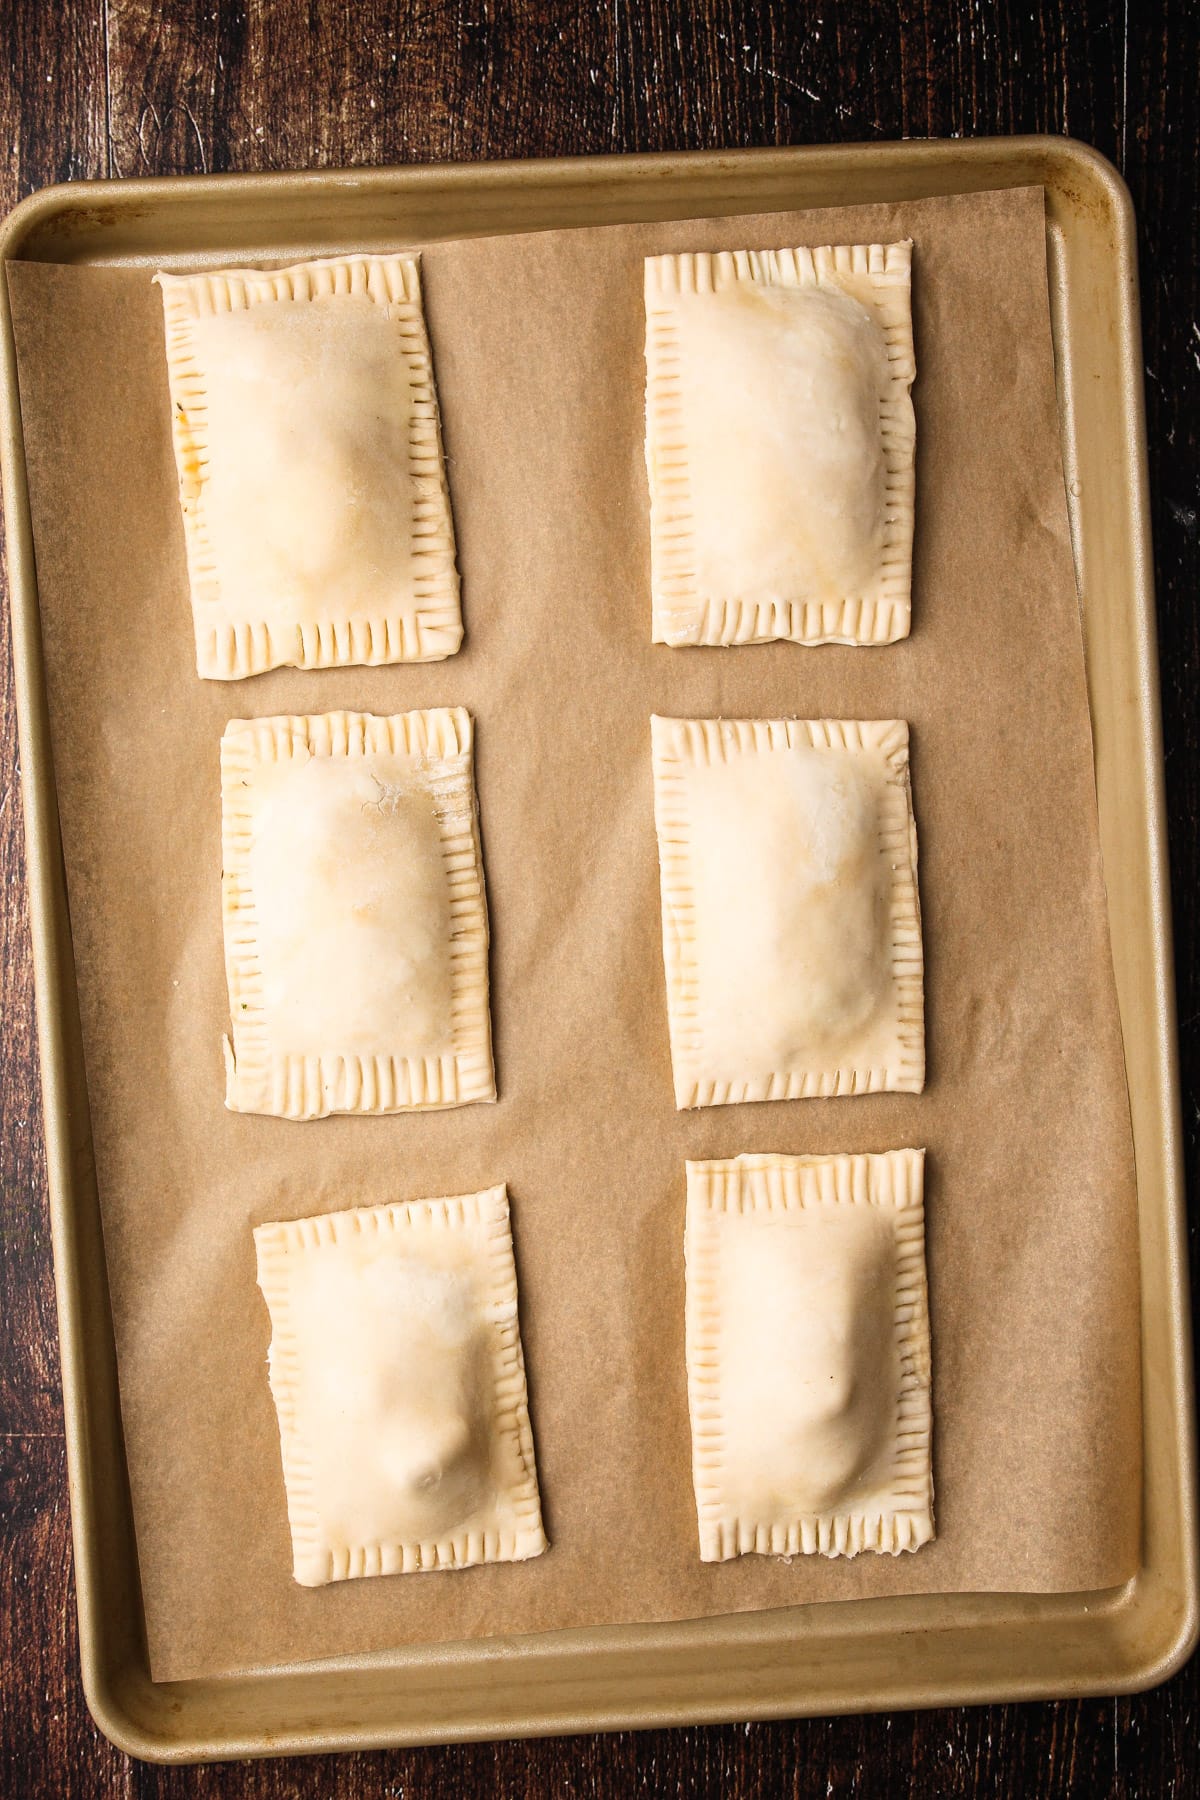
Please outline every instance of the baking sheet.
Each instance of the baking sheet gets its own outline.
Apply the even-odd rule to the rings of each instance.
[[[1040,192],[431,246],[424,275],[459,539],[468,639],[460,657],[428,668],[273,674],[228,688],[195,679],[168,431],[158,298],[144,273],[26,266],[10,269],[64,840],[152,1669],[159,1679],[388,1644],[903,1591],[1084,1588],[1119,1583],[1136,1567],[1140,1466],[1133,1164],[1099,860],[1082,654],[1057,440]],[[919,491],[913,639],[886,651],[778,647],[681,653],[650,646],[642,413],[640,256],[659,249],[853,241],[914,236]],[[296,1126],[222,1112],[217,740],[230,714],[465,703],[477,719],[500,1105],[427,1117]],[[906,717],[911,721],[927,959],[930,1079],[926,1094],[674,1113],[671,1107],[648,752],[648,713]],[[878,1149],[927,1144],[939,1541],[912,1558],[701,1566],[696,1558],[682,1358],[682,1158],[761,1150]],[[532,1564],[302,1591],[293,1586],[249,1224],[342,1205],[477,1188],[502,1178],[511,1188],[533,1418],[552,1553]]]

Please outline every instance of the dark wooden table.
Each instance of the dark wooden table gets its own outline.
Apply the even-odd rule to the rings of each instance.
[[[1188,1167],[1195,1176],[1200,1125],[1200,645],[1197,556],[1200,471],[1200,11],[1190,1],[1098,0],[805,0],[611,0],[603,7],[437,0],[0,0],[0,207],[49,182],[81,178],[1039,131],[1069,133],[1097,146],[1125,172],[1138,213]],[[1008,1796],[1198,1796],[1200,1661],[1152,1695],[1125,1699],[655,1733],[170,1771],[130,1762],[94,1730],[79,1685],[11,680],[6,649],[0,655],[0,984],[0,1144],[4,1183],[0,1259],[0,1560],[0,1796],[341,1796],[577,1795]]]

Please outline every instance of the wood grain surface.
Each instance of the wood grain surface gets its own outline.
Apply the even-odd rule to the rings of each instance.
[[[1194,1183],[1200,1139],[1200,641],[1197,556],[1200,471],[1200,11],[1188,0],[875,0],[609,0],[602,8],[500,0],[261,0],[0,0],[0,207],[61,179],[1021,132],[1067,132],[1097,146],[1123,170],[1137,206],[1189,1182]],[[1022,1796],[1176,1797],[1200,1795],[1200,1663],[1153,1694],[1127,1699],[652,1733],[180,1770],[131,1763],[91,1725],[79,1684],[29,950],[7,613],[0,615],[0,964],[4,1025],[0,1040],[0,1318],[0,1797],[74,1796],[448,1799],[452,1796]]]

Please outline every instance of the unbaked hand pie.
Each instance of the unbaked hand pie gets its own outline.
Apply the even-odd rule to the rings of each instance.
[[[218,679],[242,678],[284,663],[307,668],[439,659],[456,652],[462,636],[453,532],[430,351],[422,309],[418,263],[413,257],[350,255],[273,271],[237,270],[183,277],[161,274],[174,443],[182,504],[199,674]]]
[[[362,1576],[454,1568],[537,1557],[545,1548],[519,1325],[517,1291],[506,1189],[502,1185],[478,1194],[352,1210],[255,1228],[258,1279],[271,1315],[270,1382],[278,1416],[295,1579],[307,1587]]]
[[[911,315],[911,242],[886,245],[660,255],[645,265],[647,389],[646,453],[650,486],[653,640],[674,646],[744,644],[782,638],[802,643],[885,644],[909,634],[915,430],[910,391],[915,372]]]
[[[720,1561],[748,1553],[845,1555],[914,1550],[932,1538],[930,1347],[924,1254],[923,1151],[908,1149],[879,1154],[808,1157],[765,1155],[687,1164],[686,1258],[686,1351],[694,1481],[702,1561]]]
[[[488,989],[488,928],[474,786],[471,718],[460,708],[381,717],[351,713],[231,721],[222,737],[223,921],[232,1036],[226,1043],[227,1107],[307,1120],[333,1112],[384,1113],[495,1100]]]
[[[671,1053],[676,1103],[680,1108],[892,1090],[919,1092],[924,1084],[923,960],[916,874],[916,836],[910,795],[907,726],[903,721],[683,720],[652,719],[652,751]]]

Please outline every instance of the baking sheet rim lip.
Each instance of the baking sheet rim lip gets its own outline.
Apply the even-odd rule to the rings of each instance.
[[[203,172],[186,175],[93,178],[48,184],[21,199],[0,221],[0,262],[19,260],[23,244],[34,229],[77,210],[110,206],[118,215],[190,191],[249,203],[257,195],[303,189],[393,192],[398,189],[482,184],[497,188],[525,176],[553,184],[604,177],[618,168],[629,182],[679,165],[716,171],[825,161],[835,168],[846,160],[890,168],[899,163],[941,162],[950,151],[968,163],[1032,152],[1084,167],[1101,182],[1121,216],[1122,235],[1133,232],[1134,213],[1130,189],[1114,163],[1094,146],[1067,134],[1029,133],[948,139],[934,137],[716,149],[515,158],[411,164],[347,165],[332,169]]]
[[[602,1732],[844,1716],[925,1710],[932,1706],[966,1706],[1129,1695],[1156,1687],[1176,1674],[1196,1650],[1195,1612],[1167,1656],[1114,1682],[1097,1676],[1057,1684],[1033,1679],[997,1686],[983,1679],[940,1687],[934,1697],[911,1686],[875,1692],[866,1698],[850,1694],[809,1707],[801,1692],[766,1701],[698,1709],[684,1701],[649,1708],[631,1705],[588,1708],[581,1703],[558,1714],[524,1712],[515,1730],[511,1714],[462,1724],[445,1720],[390,1733],[361,1728],[311,1727],[267,1733],[165,1740],[134,1724],[129,1713],[111,1709],[94,1683],[95,1669],[83,1664],[84,1697],[94,1722],[117,1748],[134,1757],[163,1766],[495,1741],[525,1740]],[[193,1683],[150,1684],[169,1705],[172,1692]],[[323,1665],[290,1665],[286,1672],[322,1673]],[[1111,1593],[1122,1593],[1136,1585],[1136,1578]],[[803,1668],[796,1668],[797,1682],[803,1681]],[[353,1657],[343,1660],[352,1671]]]
[[[14,683],[21,751],[21,788],[25,814],[41,1072],[46,1104],[48,1178],[57,1292],[61,1264],[67,1263],[75,1287],[74,1223],[67,1198],[71,1188],[66,1102],[61,1096],[64,1049],[56,1001],[63,983],[54,936],[55,869],[44,838],[57,816],[36,738],[46,737],[40,645],[40,626],[8,295],[0,295],[0,317],[6,340],[0,395],[4,410],[0,456],[10,508],[7,533],[10,565],[18,564],[9,597],[14,624]],[[522,170],[541,177],[603,175],[620,163],[629,177],[669,165],[706,165],[714,170],[819,157],[836,162],[870,159],[884,166],[912,158],[941,162],[947,152],[963,154],[968,162],[1045,150],[1069,163],[1082,162],[1102,181],[1118,213],[1117,234],[1128,259],[1134,218],[1128,189],[1113,165],[1091,147],[1063,137],[1031,137],[904,141],[897,143],[596,157],[383,168],[374,170],[145,178],[128,183],[74,182],[44,188],[20,203],[0,226],[0,262],[14,260],[29,227],[79,207],[94,207],[98,190],[120,186],[129,204],[224,184],[247,196],[287,188],[365,187],[408,189],[445,176],[467,185],[483,172],[490,187]],[[79,1579],[80,1651],[87,1702],[102,1730],[119,1744],[127,1736],[133,1719],[114,1715],[101,1699],[103,1642],[94,1613],[90,1551],[92,1470],[84,1454],[85,1423],[79,1410],[84,1386],[70,1310],[58,1291],[59,1330],[64,1349],[63,1385],[70,1488],[87,1517],[72,1515],[72,1532]],[[1134,1691],[1167,1678],[1192,1653],[1198,1632],[1196,1525],[1194,1498],[1194,1432],[1184,1430],[1178,1445],[1184,1490],[1184,1611],[1171,1643],[1128,1676],[1119,1691]],[[1168,1044],[1164,1067],[1168,1163],[1165,1206],[1176,1232],[1181,1229],[1183,1196],[1178,1157],[1180,1107],[1177,1056]],[[135,1731],[128,1744],[132,1754],[172,1762],[248,1753],[235,1749],[207,1750],[198,1741],[189,1749]],[[1136,447],[1130,493],[1135,523],[1145,526],[1148,502],[1143,438]],[[1165,824],[1160,793],[1150,795],[1150,846],[1155,874],[1166,868]],[[1153,928],[1155,968],[1169,967],[1172,955],[1170,913]],[[1169,1266],[1179,1322],[1186,1328],[1189,1307],[1182,1262]],[[270,1744],[254,1739],[250,1754],[274,1753],[299,1739],[286,1733],[269,1733]],[[1132,596],[1143,622],[1153,609],[1152,576]],[[862,1710],[862,1697],[849,1697],[845,1704],[822,1701],[821,1712]],[[1116,1692],[1111,1676],[1102,1685],[1073,1685],[1071,1692]],[[1021,1697],[1034,1698],[1064,1691],[1060,1685],[1032,1686]],[[911,1704],[951,1704],[948,1687]],[[326,1739],[350,1745],[351,1737],[334,1729]],[[1173,1375],[1179,1374],[1179,1352],[1187,1349],[1176,1341]],[[1130,263],[1131,277],[1136,314],[1136,263]],[[445,1741],[406,1736],[395,1742]],[[554,1724],[547,1732],[571,1730],[570,1724]],[[984,1685],[979,1699],[999,1697]],[[1156,751],[1161,760],[1161,732],[1156,732]],[[1142,719],[1143,734],[1157,721]],[[1143,1562],[1130,1587],[1146,1573]]]

